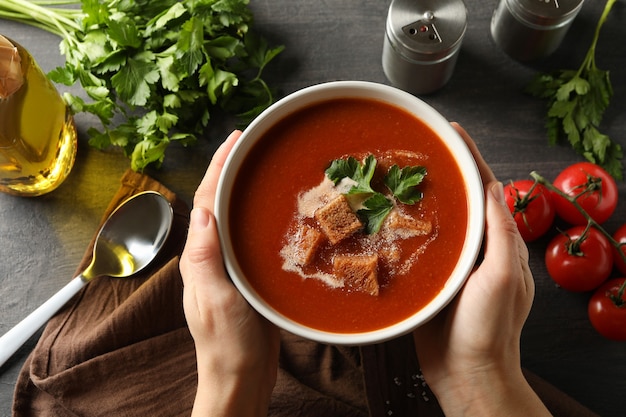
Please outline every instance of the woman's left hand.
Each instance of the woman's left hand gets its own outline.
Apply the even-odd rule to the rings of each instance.
[[[253,310],[230,281],[224,268],[216,224],[213,212],[217,182],[225,160],[241,132],[235,130],[216,152],[195,195],[187,241],[180,262],[180,268],[184,284],[183,305],[189,328],[195,343],[198,367],[198,389],[193,415],[230,416],[253,416],[266,414],[272,390],[276,381],[279,347],[279,330]],[[239,396],[245,397],[245,401],[238,401]]]

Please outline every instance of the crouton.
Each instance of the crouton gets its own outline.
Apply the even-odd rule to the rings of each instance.
[[[296,249],[294,255],[296,263],[301,266],[306,266],[312,262],[318,249],[324,240],[324,234],[315,228],[305,224],[302,224],[298,229],[295,241]]]
[[[384,226],[396,232],[400,233],[403,237],[424,236],[430,234],[432,231],[432,224],[430,221],[426,221],[402,214],[395,210],[393,210],[386,219]]]
[[[334,257],[333,262],[334,273],[336,277],[344,282],[344,286],[350,288],[367,293],[374,296],[378,296],[379,292],[378,275],[378,255],[338,255]]]
[[[314,216],[327,238],[333,245],[338,243],[362,228],[363,226],[357,215],[353,212],[345,196],[340,195],[326,205],[316,210]]]

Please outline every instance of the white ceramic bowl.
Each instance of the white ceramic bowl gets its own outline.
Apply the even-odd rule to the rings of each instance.
[[[462,287],[471,271],[476,260],[481,246],[484,226],[484,205],[482,181],[474,158],[462,139],[445,118],[431,107],[416,97],[401,90],[381,84],[358,81],[337,81],[317,85],[302,89],[278,101],[260,115],[247,127],[227,158],[217,186],[215,210],[226,269],[237,288],[254,309],[276,325],[292,333],[308,339],[330,344],[355,345],[377,343],[394,338],[409,332],[431,319],[451,301]],[[376,330],[360,333],[333,333],[304,326],[281,314],[259,296],[247,280],[238,264],[229,232],[230,215],[229,208],[230,197],[237,172],[249,151],[271,126],[291,113],[314,103],[337,98],[367,98],[386,102],[406,110],[427,124],[449,148],[459,166],[464,178],[468,199],[468,225],[464,244],[456,266],[441,292],[425,307],[411,316],[393,325]]]

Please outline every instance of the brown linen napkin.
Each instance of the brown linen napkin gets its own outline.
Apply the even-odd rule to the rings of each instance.
[[[150,268],[130,279],[99,278],[88,285],[49,321],[38,343],[21,370],[15,389],[13,408],[13,417],[80,416],[189,416],[197,388],[194,344],[186,325],[182,305],[182,282],[178,267],[178,258],[184,245],[188,224],[188,207],[165,187],[149,177],[129,171],[122,178],[122,185],[107,209],[105,217],[122,201],[134,194],[146,190],[158,190],[172,202],[175,214],[174,225],[166,246]],[[356,348],[321,345],[283,332],[277,385],[274,390],[269,415],[275,417],[347,417],[410,416],[433,417],[442,415],[435,399],[421,379],[411,337],[405,337],[379,345]],[[590,412],[542,380],[529,379],[556,416],[594,416]],[[85,269],[91,258],[95,236],[77,270]]]
[[[18,378],[14,397],[13,412],[15,417],[26,416],[166,415],[172,416],[189,414],[193,402],[196,380],[193,344],[186,326],[181,302],[182,288],[177,259],[184,243],[188,224],[188,208],[170,191],[149,177],[129,171],[123,176],[121,186],[106,210],[104,219],[125,199],[141,191],[152,190],[161,192],[173,205],[175,215],[173,227],[165,247],[151,266],[132,278],[122,279],[104,277],[94,280],[49,321],[36,347],[27,360]],[[95,236],[77,270],[83,270],[90,262]]]

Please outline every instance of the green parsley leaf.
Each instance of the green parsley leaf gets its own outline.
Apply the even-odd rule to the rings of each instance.
[[[207,89],[210,100],[212,104],[216,104],[221,97],[227,97],[231,92],[233,87],[237,86],[239,81],[237,77],[234,73],[217,68],[212,72],[210,77],[208,77]]]
[[[111,82],[120,98],[133,106],[142,106],[147,103],[151,93],[150,85],[155,83],[159,78],[158,72],[150,61],[150,57],[139,56],[128,59],[125,66],[117,73],[111,77]]]
[[[76,76],[74,72],[71,67],[67,65],[63,67],[58,67],[52,70],[48,73],[48,77],[53,81],[60,84],[69,85],[67,86],[74,84],[76,81]]]
[[[177,54],[176,52],[177,61],[186,76],[194,74],[197,68],[202,64],[203,58],[203,44],[204,40],[203,23],[201,20],[195,17],[192,17],[184,23],[181,29],[180,36],[177,43]]]
[[[97,129],[92,127],[88,129],[88,133],[90,137],[89,142],[90,145],[98,149],[105,149],[111,144],[111,140],[110,136],[106,133],[102,133]]]
[[[205,43],[204,47],[209,56],[222,60],[226,60],[236,55],[237,51],[241,46],[240,42],[237,38],[230,36],[221,36]]]
[[[153,163],[159,164],[163,162],[164,154],[164,150],[169,144],[169,140],[156,140],[152,138],[145,138],[135,146],[132,155],[132,160],[135,165],[131,166],[132,169],[136,171],[140,171],[146,166]]]
[[[423,193],[415,187],[420,184],[426,175],[426,168],[422,166],[408,166],[401,169],[396,165],[393,165],[387,174],[384,179],[385,184],[396,198],[403,203],[412,205],[420,201],[423,197]]]
[[[164,29],[171,21],[179,18],[185,14],[187,10],[183,4],[179,2],[175,2],[171,7],[161,11],[158,15],[153,18],[146,23],[146,28],[144,34],[146,36],[152,36],[154,32]]]
[[[114,20],[110,20],[108,25],[109,29],[107,35],[121,47],[139,48],[142,42],[142,39],[140,33],[133,20],[125,18],[118,21]]]
[[[380,193],[376,193],[363,202],[364,208],[357,211],[357,214],[364,224],[366,233],[371,234],[377,233],[380,229],[386,218],[393,208],[393,203],[382,194]]]
[[[358,183],[349,190],[348,194],[371,194],[375,193],[370,184],[374,174],[377,162],[373,155],[368,155],[362,163],[351,156],[346,159],[333,160],[330,166],[325,172],[329,179],[336,184],[341,180],[347,177]]]

